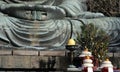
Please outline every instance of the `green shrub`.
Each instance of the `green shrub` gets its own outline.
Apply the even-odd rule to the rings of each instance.
[[[84,48],[88,47],[86,48],[90,49],[88,50],[92,52],[93,56],[99,60],[100,61],[104,61],[102,60],[106,59],[107,55],[105,54],[108,52],[109,38],[109,37],[106,32],[101,29],[100,29],[92,24],[91,22],[90,24],[88,24],[81,26],[81,30],[82,30],[79,34],[77,31],[77,39],[76,40],[78,44],[79,44]]]

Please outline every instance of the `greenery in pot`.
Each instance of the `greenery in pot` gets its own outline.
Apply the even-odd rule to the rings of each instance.
[[[76,40],[78,44],[79,44],[84,48],[88,48],[89,50],[90,52],[91,50],[93,57],[94,55],[94,58],[99,60],[99,62],[103,61],[104,60],[108,57],[106,53],[108,52],[109,39],[110,39],[106,32],[103,30],[95,26],[95,25],[91,23],[89,24],[88,24],[81,26],[81,32],[79,32],[81,33],[77,32],[77,39]]]

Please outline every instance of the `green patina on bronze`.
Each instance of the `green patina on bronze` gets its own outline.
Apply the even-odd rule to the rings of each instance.
[[[65,46],[66,44],[66,43],[70,37],[75,38],[76,38],[76,32],[80,32],[81,31],[80,26],[84,24],[82,23],[87,24],[92,23],[106,31],[111,37],[110,46],[110,48],[116,48],[120,46],[119,39],[120,39],[119,34],[119,29],[120,31],[119,25],[120,27],[120,22],[119,18],[113,17],[105,17],[104,14],[100,13],[95,13],[89,12],[87,11],[86,0],[1,0],[0,3],[0,45],[6,45],[20,47],[27,47],[40,46],[44,46],[48,47],[55,46],[59,47],[60,46]]]

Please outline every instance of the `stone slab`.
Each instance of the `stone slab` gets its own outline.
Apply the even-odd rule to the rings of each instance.
[[[81,72],[83,70],[79,68],[67,68],[67,71],[69,71],[73,72],[71,71],[76,72]]]
[[[40,51],[40,56],[65,56],[65,51]]]
[[[18,56],[10,55],[8,56],[0,56],[0,68],[48,68],[49,57],[43,56]],[[65,58],[57,57],[55,57],[55,64],[54,68],[59,68],[63,67],[63,68],[67,67],[67,62],[66,64]],[[65,64],[64,62],[65,60]]]
[[[28,56],[32,55],[41,56],[39,55],[44,56],[65,56],[66,55],[66,51],[51,51],[47,50],[45,51],[41,51],[37,50],[39,51],[35,50],[8,50],[0,49],[0,55],[23,55],[21,56],[26,55],[30,55]],[[113,53],[115,54],[111,53],[107,53],[107,54],[109,57],[113,57],[114,54],[114,57],[120,57],[120,53]]]
[[[39,68],[40,67],[39,62],[41,58],[40,56],[30,56],[30,68]]]
[[[120,53],[108,53],[106,54],[110,57],[114,57],[112,56],[116,57],[120,57]]]
[[[12,50],[0,50],[0,55],[12,55]]]
[[[31,51],[33,50],[13,50],[13,55],[38,55],[38,51],[33,51],[35,50]]]

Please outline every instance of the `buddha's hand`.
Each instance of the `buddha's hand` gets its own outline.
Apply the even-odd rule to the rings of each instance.
[[[53,6],[45,5],[36,5],[35,8],[35,10],[43,11],[47,13],[47,18],[50,19],[57,19],[64,18],[66,15],[66,13],[64,9],[57,6]]]
[[[27,4],[2,4],[0,5],[0,9],[1,11],[14,10],[30,10],[34,9],[34,5],[30,4],[31,5]]]

